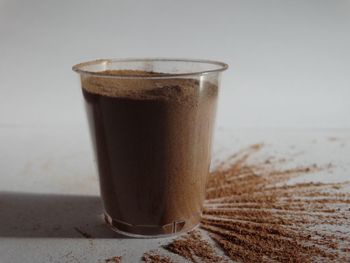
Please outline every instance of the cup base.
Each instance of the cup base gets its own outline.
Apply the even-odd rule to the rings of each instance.
[[[137,225],[133,225],[114,219],[105,212],[104,213],[104,219],[107,224],[113,231],[128,237],[139,238],[162,238],[175,237],[182,234],[195,229],[195,228],[199,227],[199,221],[194,224],[189,225],[183,221],[179,222],[174,222],[170,224],[163,226],[151,226]]]

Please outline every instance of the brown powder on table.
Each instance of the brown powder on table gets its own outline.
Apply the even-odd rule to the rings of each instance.
[[[153,250],[152,250],[143,254],[142,261],[146,262],[147,263],[173,263],[173,262],[170,257],[159,254],[157,251]]]
[[[228,160],[219,165],[211,175],[207,186],[206,199],[201,224],[201,228],[207,231],[211,237],[230,259],[242,262],[267,262],[276,261],[281,262],[340,261],[349,261],[350,233],[350,194],[341,192],[341,188],[348,183],[312,183],[286,184],[288,180],[294,177],[331,168],[314,165],[281,170],[276,168],[278,161],[272,158],[258,162],[249,162],[249,157],[261,149],[262,145],[254,145],[241,151]],[[190,233],[184,237],[177,239],[164,248],[194,262],[209,262],[207,257],[221,257],[214,253],[214,247],[202,249],[198,247],[198,243],[207,242],[196,234]]]
[[[209,242],[203,239],[198,231],[192,231],[185,236],[174,241],[164,248],[172,252],[180,255],[184,257],[192,262],[203,262],[207,263],[216,262],[223,262],[226,260],[221,256],[217,255],[213,246],[209,244]]]
[[[105,259],[105,263],[121,263],[122,261],[122,257],[120,256],[115,256],[107,259]]]

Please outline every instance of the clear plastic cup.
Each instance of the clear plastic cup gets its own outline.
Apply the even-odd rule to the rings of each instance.
[[[98,166],[101,193],[104,206],[106,222],[116,231],[129,236],[138,237],[156,237],[169,236],[190,230],[199,224],[205,195],[205,188],[210,166],[212,137],[214,126],[219,85],[220,75],[228,67],[225,63],[205,60],[173,59],[156,59],[105,59],[82,63],[74,66],[73,70],[80,74],[83,94],[93,143]]]

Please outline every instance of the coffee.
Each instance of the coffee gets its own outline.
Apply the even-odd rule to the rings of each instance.
[[[119,231],[134,235],[144,235],[148,236],[165,235],[189,230],[199,223],[204,199],[206,182],[209,169],[211,149],[211,140],[215,115],[218,89],[217,84],[194,78],[167,78],[158,73],[142,71],[118,70],[108,70],[96,75],[82,76],[82,88],[94,146],[97,159],[102,196],[104,204],[107,222]],[[132,78],[127,75],[137,76]]]

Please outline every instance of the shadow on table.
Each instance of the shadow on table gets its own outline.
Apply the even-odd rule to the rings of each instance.
[[[13,192],[0,192],[0,237],[39,237],[82,238],[128,238],[111,231],[104,222],[102,215],[102,204],[100,198],[96,196],[60,195],[23,193]]]

